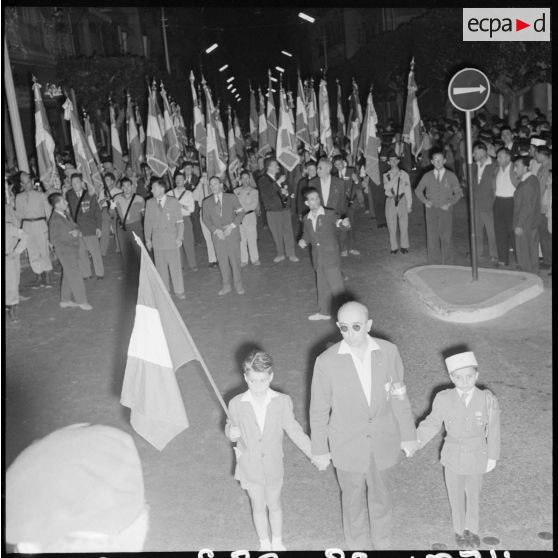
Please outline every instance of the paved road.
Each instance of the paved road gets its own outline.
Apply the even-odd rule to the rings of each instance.
[[[369,307],[374,320],[373,333],[398,344],[405,364],[408,391],[417,419],[428,411],[435,391],[448,384],[442,355],[460,348],[474,350],[481,366],[480,381],[496,393],[502,408],[502,456],[495,471],[486,476],[481,509],[481,536],[494,535],[501,539],[500,549],[550,549],[552,544],[536,537],[538,532],[552,529],[552,420],[551,283],[544,275],[545,293],[496,320],[474,325],[453,325],[436,320],[412,295],[401,277],[407,268],[426,263],[422,207],[415,203],[410,225],[411,251],[406,255],[390,255],[386,229],[376,229],[369,217],[359,214],[357,238],[362,255],[344,260],[348,288]],[[21,322],[7,326],[5,391],[6,465],[34,439],[73,422],[105,423],[129,431],[128,410],[118,403],[134,311],[135,291],[123,282],[118,256],[111,254],[107,259],[106,279],[87,286],[93,311],[59,310],[57,289],[24,292],[34,298],[20,305]],[[340,337],[333,323],[309,323],[306,316],[316,311],[313,273],[306,254],[299,250],[302,262],[274,264],[269,231],[261,231],[261,268],[245,268],[246,295],[215,296],[220,287],[219,271],[204,267],[196,274],[185,271],[186,299],[176,303],[226,400],[244,389],[238,362],[250,346],[260,345],[273,355],[275,362],[275,388],[293,396],[296,415],[308,432],[309,387],[314,356]],[[142,460],[152,518],[146,551],[256,548],[257,539],[252,525],[248,497],[233,478],[233,451],[222,433],[224,415],[198,365],[190,363],[177,373],[191,426],[160,453],[134,434]],[[423,450],[393,469],[391,481],[395,501],[393,539],[395,548],[429,548],[434,542],[452,543],[452,532],[441,467],[438,462],[440,435]],[[285,443],[286,482],[283,490],[284,540],[288,549],[317,549],[342,545],[339,493],[332,469],[320,474],[288,439]],[[456,263],[465,263],[468,249],[465,201],[456,206]]]

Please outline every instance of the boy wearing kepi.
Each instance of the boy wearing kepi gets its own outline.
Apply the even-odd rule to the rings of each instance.
[[[456,542],[459,548],[476,548],[480,547],[479,528],[479,501],[484,473],[490,472],[495,466],[500,454],[500,411],[497,400],[489,390],[481,390],[475,386],[478,376],[478,365],[473,352],[464,352],[445,359],[447,369],[455,388],[439,392],[434,399],[431,413],[421,422],[417,429],[418,447],[421,448],[437,434],[443,422],[446,430],[446,435],[441,454],[441,462],[445,469],[445,479],[451,510],[452,520]]]

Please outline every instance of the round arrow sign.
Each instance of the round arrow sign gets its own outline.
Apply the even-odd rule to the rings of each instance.
[[[490,84],[486,75],[482,72],[474,68],[465,68],[454,75],[449,84],[448,89],[448,93],[450,101],[457,109],[465,112],[479,110],[486,102],[490,94]]]

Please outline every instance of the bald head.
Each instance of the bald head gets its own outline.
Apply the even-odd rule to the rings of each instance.
[[[344,304],[339,308],[337,317],[339,322],[348,322],[361,321],[366,322],[369,318],[369,312],[367,307],[363,304],[356,301],[351,301]]]

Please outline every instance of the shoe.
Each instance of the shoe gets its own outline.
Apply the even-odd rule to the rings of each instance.
[[[92,306],[91,305],[87,303],[83,303],[78,305],[80,309],[85,310],[92,310]]]
[[[395,255],[393,254],[397,254],[398,250],[398,249],[394,250],[390,250],[390,254]]]
[[[16,312],[17,305],[9,305],[11,306],[7,306],[8,316],[8,317],[11,321],[15,322],[19,321]]]
[[[473,533],[467,529],[464,532],[464,537],[469,545],[471,547],[475,549],[480,547],[480,538],[477,534]]]
[[[217,262],[209,262],[209,267],[212,268],[216,268],[218,266]]]
[[[20,302],[24,302],[30,300],[31,298],[32,297],[24,296],[20,294],[19,296],[19,300]]]
[[[409,250],[405,248],[401,248],[400,250],[402,254],[407,254]]]
[[[458,548],[465,549],[465,548],[469,548],[469,543],[467,539],[462,535],[459,534],[455,534],[455,540]]]
[[[52,288],[52,272],[48,271],[50,272],[45,272],[42,274],[43,280],[43,286],[46,288]]]
[[[77,307],[78,305],[78,304],[72,301],[61,301],[58,305],[62,308]]]
[[[544,270],[549,270],[551,269],[551,265],[546,263],[540,263],[539,265],[539,269]]]
[[[268,538],[264,540],[260,540],[260,546],[259,551],[262,552],[272,551],[271,545],[271,543]]]
[[[300,261],[300,259],[298,257],[294,256],[289,256],[289,260],[292,262],[296,263]]]
[[[103,280],[104,278],[104,276],[98,276],[97,275],[96,280]]]
[[[231,292],[231,289],[229,288],[223,288],[218,292],[218,296],[223,296]]]
[[[175,293],[175,296],[179,299],[183,300],[186,299],[185,293]]]
[[[271,544],[271,550],[274,551],[285,551],[287,550],[283,543],[282,543],[281,539],[277,540],[272,539]]]
[[[315,313],[317,314],[310,315],[308,318],[308,320],[313,321],[323,320],[327,320],[331,319],[331,316],[322,314],[320,313]]]
[[[255,266],[259,266],[261,265],[259,260],[258,260],[252,263],[254,264],[251,264]]]
[[[360,255],[360,251],[353,249],[348,251],[350,255],[354,255],[356,256]]]
[[[284,260],[285,260],[285,256],[279,256],[275,257],[273,261],[274,263],[278,263]]]
[[[342,250],[340,254],[341,256],[342,257],[347,257],[348,255],[348,254],[347,250],[343,250],[343,252]]]
[[[245,294],[245,290],[242,288],[238,289],[236,289],[237,294],[239,295],[243,295]]]
[[[378,229],[383,228],[387,228],[387,224],[383,223],[384,224],[379,224],[377,227]]]

